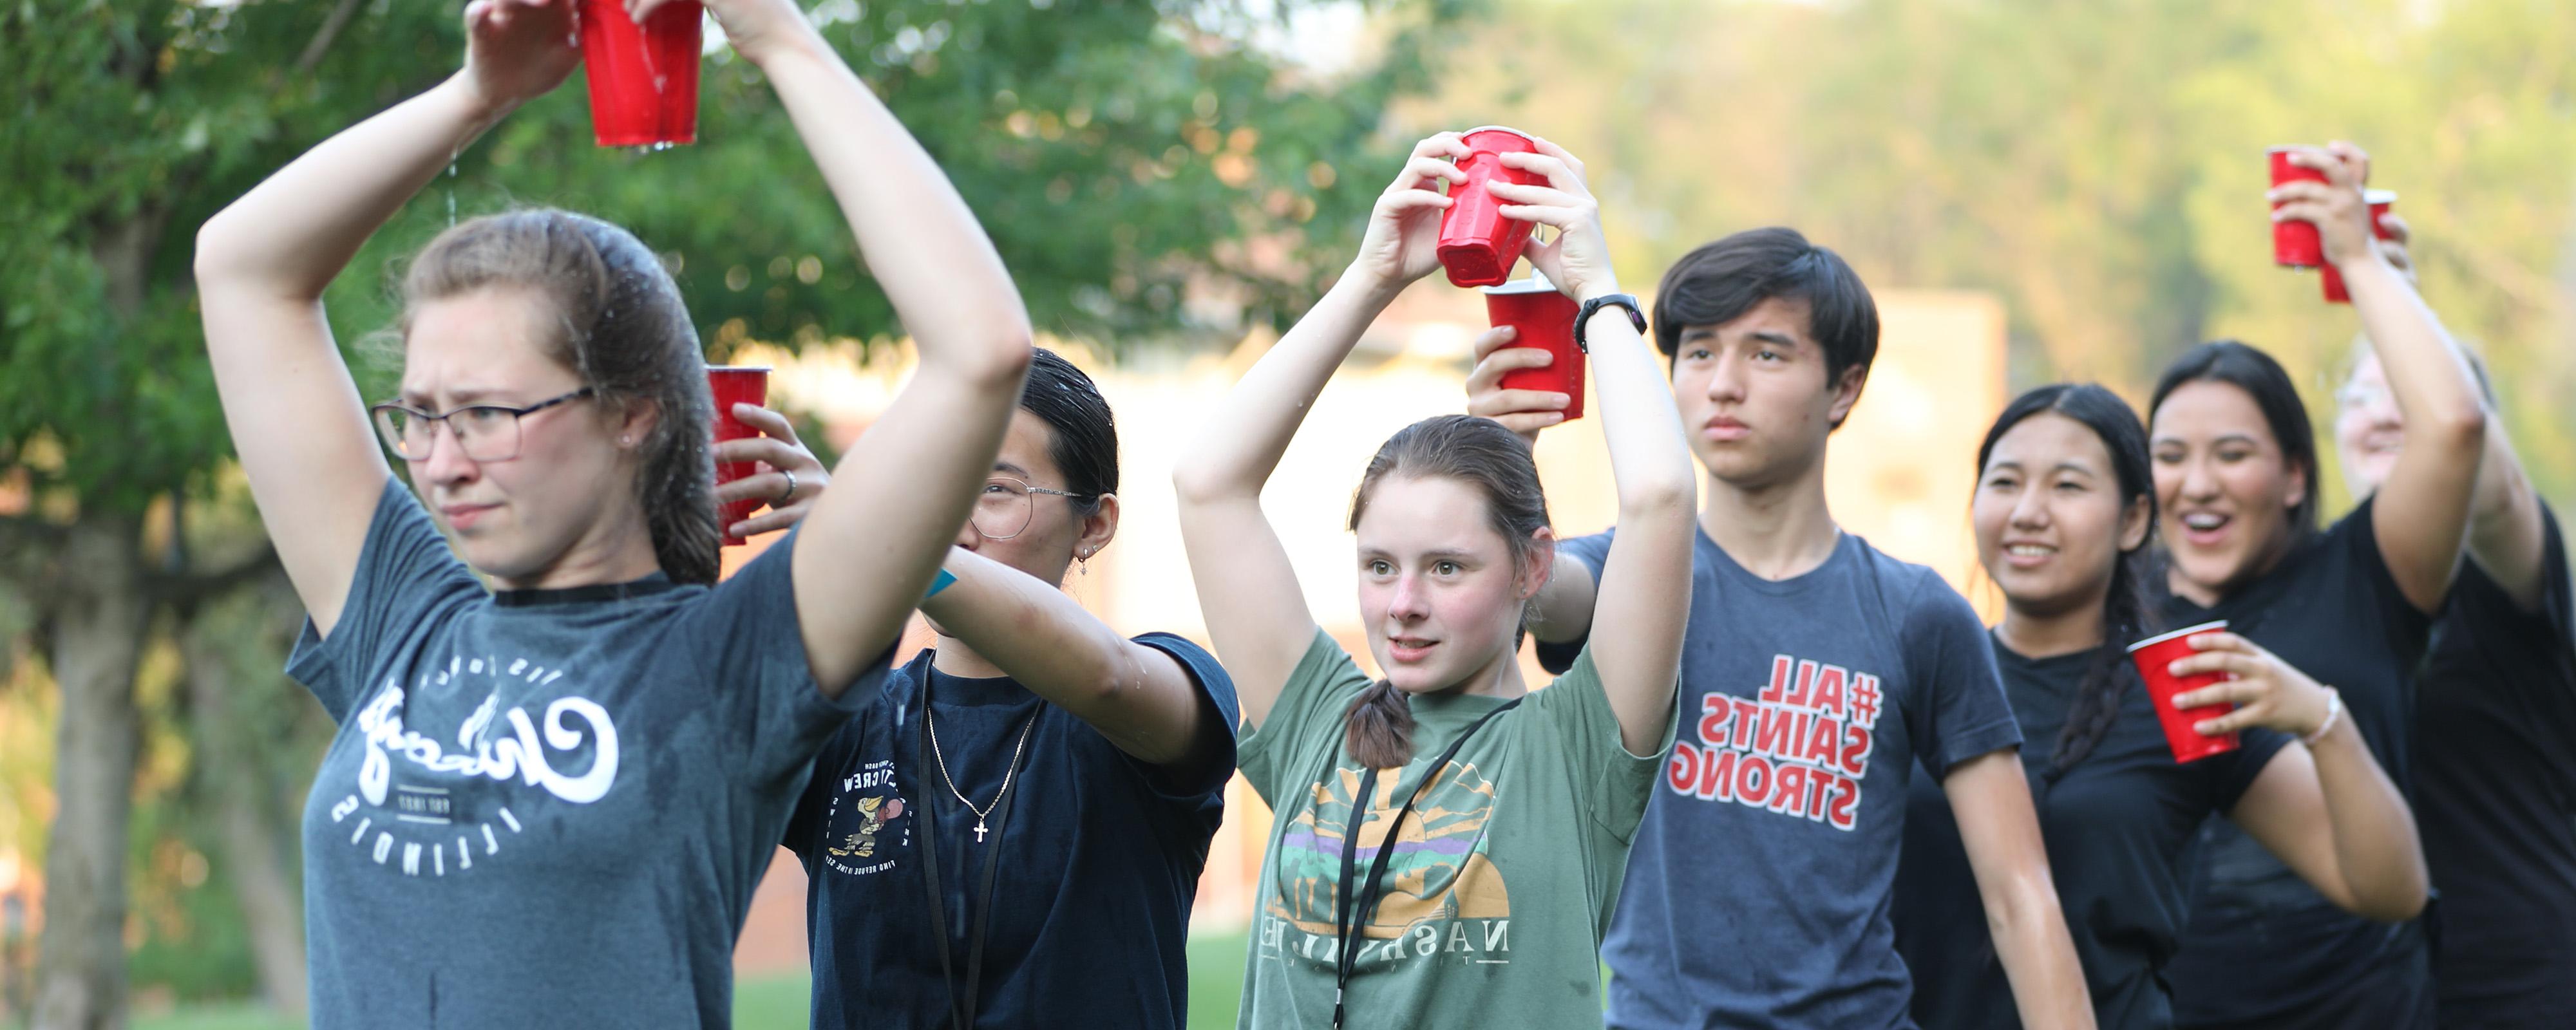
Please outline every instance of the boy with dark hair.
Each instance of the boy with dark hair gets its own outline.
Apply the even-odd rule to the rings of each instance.
[[[1654,330],[1693,451],[1706,473],[1679,701],[1684,723],[1639,833],[1604,957],[1613,972],[1608,1017],[1611,1027],[1909,1027],[1910,979],[1894,948],[1889,909],[1908,783],[1918,763],[1940,779],[1957,815],[2025,1024],[2090,1028],[2094,1020],[2048,870],[2016,749],[2021,740],[1978,618],[1962,597],[1927,568],[1897,561],[1836,527],[1823,496],[1826,441],[1858,400],[1877,349],[1878,317],[1868,289],[1840,257],[1788,228],[1745,231],[1696,249],[1667,271],[1655,304]],[[1593,581],[1614,531],[1560,543],[1556,572],[1537,598],[1530,626],[1551,669],[1572,658],[1591,628]],[[1497,389],[1502,372],[1546,364],[1547,355],[1492,332],[1480,340],[1468,407],[1529,437],[1561,420],[1566,394]]]

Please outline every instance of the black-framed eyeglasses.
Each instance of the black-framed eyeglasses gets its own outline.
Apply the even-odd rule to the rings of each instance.
[[[525,415],[596,395],[594,388],[586,387],[526,406],[487,404],[469,405],[436,415],[396,402],[379,403],[370,408],[373,422],[382,442],[397,456],[414,463],[429,458],[440,424],[446,424],[466,457],[477,462],[506,461],[516,457],[521,443],[520,421]]]
[[[1053,495],[1079,500],[1087,499],[1087,495],[1069,491],[1035,486],[1014,477],[997,476],[988,479],[980,493],[970,518],[979,533],[987,539],[1004,540],[1020,535],[1030,523],[1033,511],[1032,495]]]

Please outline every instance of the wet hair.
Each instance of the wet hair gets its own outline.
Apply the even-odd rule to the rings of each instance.
[[[2294,542],[2318,532],[2320,501],[2318,455],[2309,415],[2291,377],[2277,361],[2263,351],[2235,340],[2220,340],[2197,345],[2173,361],[2158,380],[2149,408],[2149,421],[2174,391],[2189,383],[2204,381],[2223,383],[2243,390],[2255,403],[2288,463],[2303,473],[2307,487],[2300,502],[2291,507],[2289,521]]]
[[[2147,636],[2150,619],[2146,588],[2153,578],[2153,532],[2136,547],[2125,549],[2116,557],[2102,612],[2100,644],[2095,649],[2053,748],[2048,778],[2054,780],[2088,756],[2115,722],[2126,682],[2127,644]],[[2055,384],[2031,390],[2011,402],[1989,428],[1977,452],[1976,473],[1982,477],[1994,447],[2007,432],[2027,418],[2053,412],[2083,424],[2097,436],[2111,458],[2121,512],[2144,499],[2151,528],[2158,512],[2145,428],[2128,404],[2106,388],[2093,384]]]
[[[1669,361],[1677,357],[1681,334],[1690,326],[1717,326],[1739,318],[1764,301],[1774,299],[1804,301],[1809,309],[1809,334],[1824,352],[1828,388],[1838,383],[1845,369],[1859,367],[1865,377],[1875,358],[1881,332],[1874,299],[1855,271],[1834,251],[1814,244],[1794,229],[1773,227],[1739,232],[1689,252],[1664,273],[1651,316],[1656,345]]]
[[[616,414],[644,402],[659,413],[640,448],[635,500],[643,506],[657,562],[664,573],[679,583],[714,583],[718,573],[720,538],[710,447],[712,403],[700,342],[676,287],[656,255],[630,232],[596,218],[555,209],[527,209],[474,218],[441,232],[414,258],[403,281],[401,331],[407,336],[412,315],[421,304],[482,289],[519,289],[538,299],[557,330],[542,340],[548,355],[577,374],[605,412]]]
[[[1473,487],[1484,500],[1488,526],[1505,540],[1516,576],[1530,568],[1545,545],[1534,534],[1549,526],[1548,512],[1530,446],[1499,423],[1483,417],[1453,414],[1432,417],[1412,424],[1390,437],[1373,456],[1354,495],[1348,526],[1356,531],[1375,488],[1389,477],[1446,478]],[[1414,721],[1407,695],[1382,678],[1355,700],[1346,713],[1346,749],[1356,759],[1375,769],[1402,766],[1412,758]]]
[[[1049,458],[1065,476],[1067,489],[1082,496],[1069,499],[1077,518],[1088,518],[1100,509],[1102,496],[1118,490],[1119,456],[1113,412],[1092,378],[1056,352],[1033,347],[1033,358],[1018,406],[1043,421],[1050,428]]]

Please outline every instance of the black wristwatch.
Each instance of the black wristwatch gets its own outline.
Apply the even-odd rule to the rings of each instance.
[[[1615,306],[1624,309],[1635,329],[1642,335],[1647,329],[1648,323],[1635,296],[1623,293],[1598,296],[1583,302],[1574,329],[1574,339],[1580,351],[1588,354],[1587,326],[1591,317],[1602,308]]]

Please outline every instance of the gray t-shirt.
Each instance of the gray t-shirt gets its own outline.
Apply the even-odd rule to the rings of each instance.
[[[448,549],[414,496],[390,480],[374,515],[341,620],[326,639],[308,624],[287,666],[340,724],[308,795],[303,830],[312,1023],[314,1027],[547,1027],[728,1026],[731,1017],[731,951],[818,746],[873,692],[882,661],[834,703],[811,680],[791,592],[791,535],[717,588],[675,585],[658,574],[630,584],[490,593]]]
[[[1681,670],[1680,732],[1640,826],[1604,955],[1612,974],[1607,1022],[1617,1028],[1739,1027],[1908,1028],[1909,979],[1895,950],[1889,914],[1910,778],[1917,763],[1944,776],[1956,763],[2021,742],[1981,623],[1964,599],[1925,567],[1896,561],[1846,533],[1826,562],[1806,574],[1775,582],[1752,575],[1701,533],[1695,546],[1693,590]],[[1597,571],[1609,547],[1610,533],[1567,541],[1561,551]],[[1544,645],[1542,661],[1561,661],[1568,649]]]

